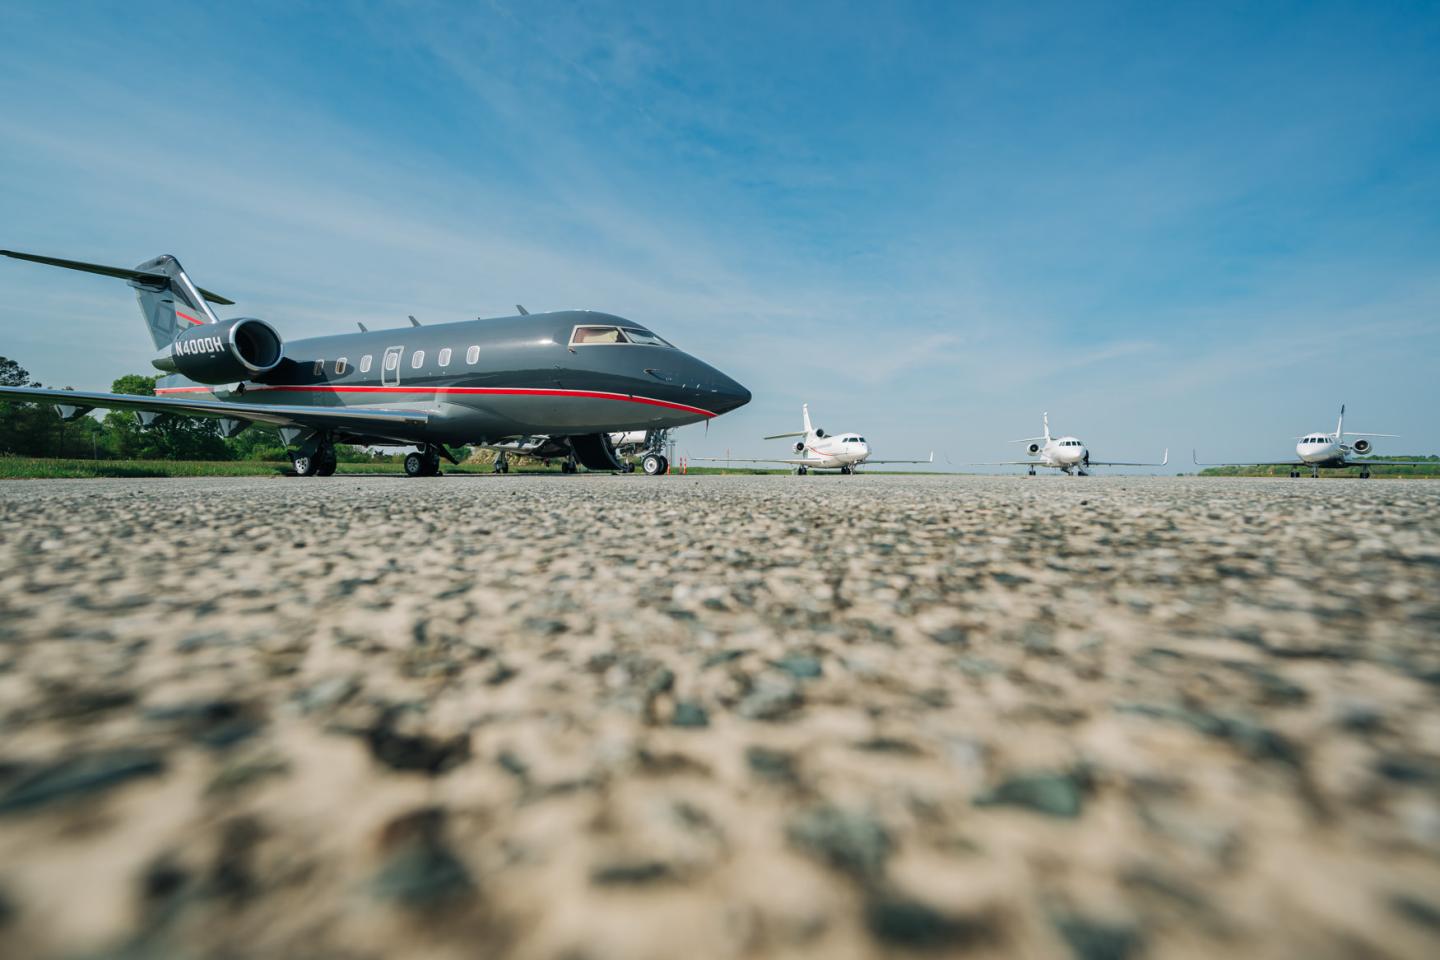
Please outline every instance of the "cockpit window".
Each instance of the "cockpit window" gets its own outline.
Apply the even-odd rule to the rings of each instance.
[[[622,330],[631,343],[643,345],[652,345],[674,347],[668,341],[650,332],[637,328],[627,327]]]
[[[627,342],[619,327],[610,326],[587,326],[575,326],[570,343],[573,345],[614,344]]]

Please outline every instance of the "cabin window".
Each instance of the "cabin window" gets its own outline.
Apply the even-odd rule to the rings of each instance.
[[[385,370],[390,371],[396,370],[399,365],[399,351],[392,353],[386,353],[384,360],[384,366]]]
[[[636,344],[672,347],[674,346],[653,333],[637,328],[623,327],[624,334],[629,341]]]
[[[587,326],[574,327],[570,343],[573,345],[619,344],[627,342],[619,327],[611,326]]]
[[[473,365],[477,363],[480,355],[480,347],[477,345],[472,345],[467,348],[466,359],[467,364]]]
[[[412,358],[411,363],[412,369],[417,369],[421,368],[424,362],[425,354],[423,350],[417,350],[412,353]]]
[[[347,372],[348,366],[348,358],[343,357],[336,359],[335,366],[335,371],[336,375],[343,375]]]
[[[448,347],[440,350],[438,354],[437,360],[439,367],[448,367],[451,361],[452,354],[452,350]]]
[[[359,370],[361,374],[368,373],[372,365],[372,355],[364,355],[359,364]]]
[[[323,375],[324,371],[324,359],[319,359],[314,362],[314,374],[318,376]]]

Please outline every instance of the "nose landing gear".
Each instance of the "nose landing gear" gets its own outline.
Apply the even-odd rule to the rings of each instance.
[[[661,454],[652,452],[645,455],[641,461],[641,467],[646,476],[657,476],[668,472],[669,463],[667,458]]]

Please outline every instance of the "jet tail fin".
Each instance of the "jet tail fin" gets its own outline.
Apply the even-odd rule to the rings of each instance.
[[[162,255],[130,269],[120,268],[0,249],[0,255],[22,260],[123,279],[136,290],[138,301],[156,349],[168,347],[182,330],[197,324],[219,322],[210,307],[209,303],[229,305],[234,301],[194,285],[174,256]]]
[[[813,430],[810,417],[808,410],[808,403],[802,405],[802,409],[803,425],[804,431],[807,436],[813,433]]]

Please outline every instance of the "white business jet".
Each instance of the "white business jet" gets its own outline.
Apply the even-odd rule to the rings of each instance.
[[[1088,449],[1082,441],[1073,436],[1051,437],[1048,423],[1048,411],[1042,415],[1043,436],[1023,439],[1009,442],[1027,444],[1027,453],[1034,459],[1023,461],[1007,461],[971,465],[1006,465],[1027,466],[1029,476],[1035,476],[1037,466],[1059,469],[1069,475],[1088,476],[1090,468],[1096,466],[1164,466],[1168,464],[1168,447],[1160,463],[1146,463],[1092,460]]]
[[[1313,432],[1297,438],[1297,460],[1257,463],[1201,463],[1193,450],[1192,457],[1198,466],[1289,466],[1291,478],[1299,477],[1302,469],[1309,468],[1312,477],[1318,477],[1321,468],[1339,469],[1359,465],[1361,478],[1369,478],[1371,463],[1348,460],[1349,455],[1365,456],[1372,452],[1374,446],[1367,437],[1397,438],[1397,435],[1347,432],[1343,431],[1345,407],[1342,403],[1335,433]],[[1435,461],[1386,461],[1376,461],[1374,465],[1395,466],[1431,466]],[[1349,445],[1343,439],[1347,437],[1361,437]]]
[[[866,438],[856,433],[828,434],[822,429],[813,428],[808,410],[808,404],[802,404],[803,431],[767,436],[765,440],[797,438],[792,448],[796,456],[791,458],[693,458],[699,460],[728,462],[775,463],[792,465],[801,476],[815,469],[837,470],[842,474],[854,474],[861,464],[910,464],[933,463],[934,455],[932,450],[927,460],[876,460],[870,458],[870,450]]]

